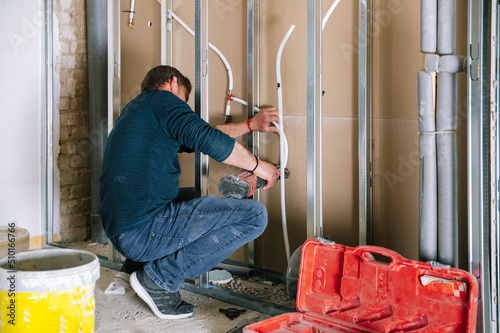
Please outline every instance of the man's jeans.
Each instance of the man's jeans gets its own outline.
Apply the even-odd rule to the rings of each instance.
[[[170,292],[176,292],[186,278],[194,278],[212,269],[236,250],[245,244],[261,235],[267,224],[267,212],[263,204],[255,200],[243,199],[230,199],[210,195],[183,202],[173,202],[167,205],[164,212],[156,217],[153,222],[135,230],[128,231],[111,238],[111,242],[120,253],[130,260],[141,262],[145,262],[144,268],[147,274],[161,287]]]

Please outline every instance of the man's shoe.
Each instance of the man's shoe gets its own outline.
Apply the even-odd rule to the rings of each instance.
[[[190,317],[194,312],[194,305],[185,302],[181,299],[179,291],[172,293],[166,291],[160,288],[142,269],[131,274],[130,281],[132,287],[139,297],[148,304],[156,316],[162,319],[180,319]]]

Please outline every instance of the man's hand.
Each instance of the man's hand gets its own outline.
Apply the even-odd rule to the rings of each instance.
[[[264,132],[273,131],[279,134],[279,130],[270,123],[279,121],[279,114],[277,109],[273,107],[266,107],[268,108],[263,108],[257,113],[251,119],[249,124],[252,131],[257,131]]]
[[[257,168],[253,173],[257,176],[267,181],[267,184],[261,189],[268,189],[274,186],[280,176],[280,170],[274,165],[268,162],[261,160],[259,160],[259,164]]]
[[[223,163],[234,166],[253,172],[257,176],[267,181],[266,186],[262,189],[269,189],[275,184],[278,179],[280,175],[280,171],[276,167],[276,166],[268,162],[259,159],[257,164],[256,157],[249,152],[246,148],[236,141],[233,150],[226,160],[223,161]]]
[[[248,123],[247,120],[233,123],[222,124],[215,126],[215,128],[234,138],[239,137],[250,132],[250,128],[253,131],[257,131],[266,132],[271,131],[279,133],[279,130],[274,126],[270,123],[279,121],[279,114],[275,107],[267,107],[262,109],[258,112],[251,118]]]

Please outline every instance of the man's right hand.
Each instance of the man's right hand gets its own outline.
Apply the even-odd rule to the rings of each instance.
[[[267,181],[267,184],[261,189],[268,189],[274,186],[280,176],[280,170],[274,165],[268,162],[261,160],[259,160],[259,164],[257,168],[255,169],[253,173],[257,176]]]

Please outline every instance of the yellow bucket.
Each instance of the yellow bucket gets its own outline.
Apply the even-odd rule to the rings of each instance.
[[[48,249],[21,253],[14,256],[8,256],[0,260],[0,332],[76,332],[81,333],[94,332],[94,311],[95,307],[94,294],[95,281],[99,278],[100,268],[98,259],[95,254],[86,251],[67,249]]]

